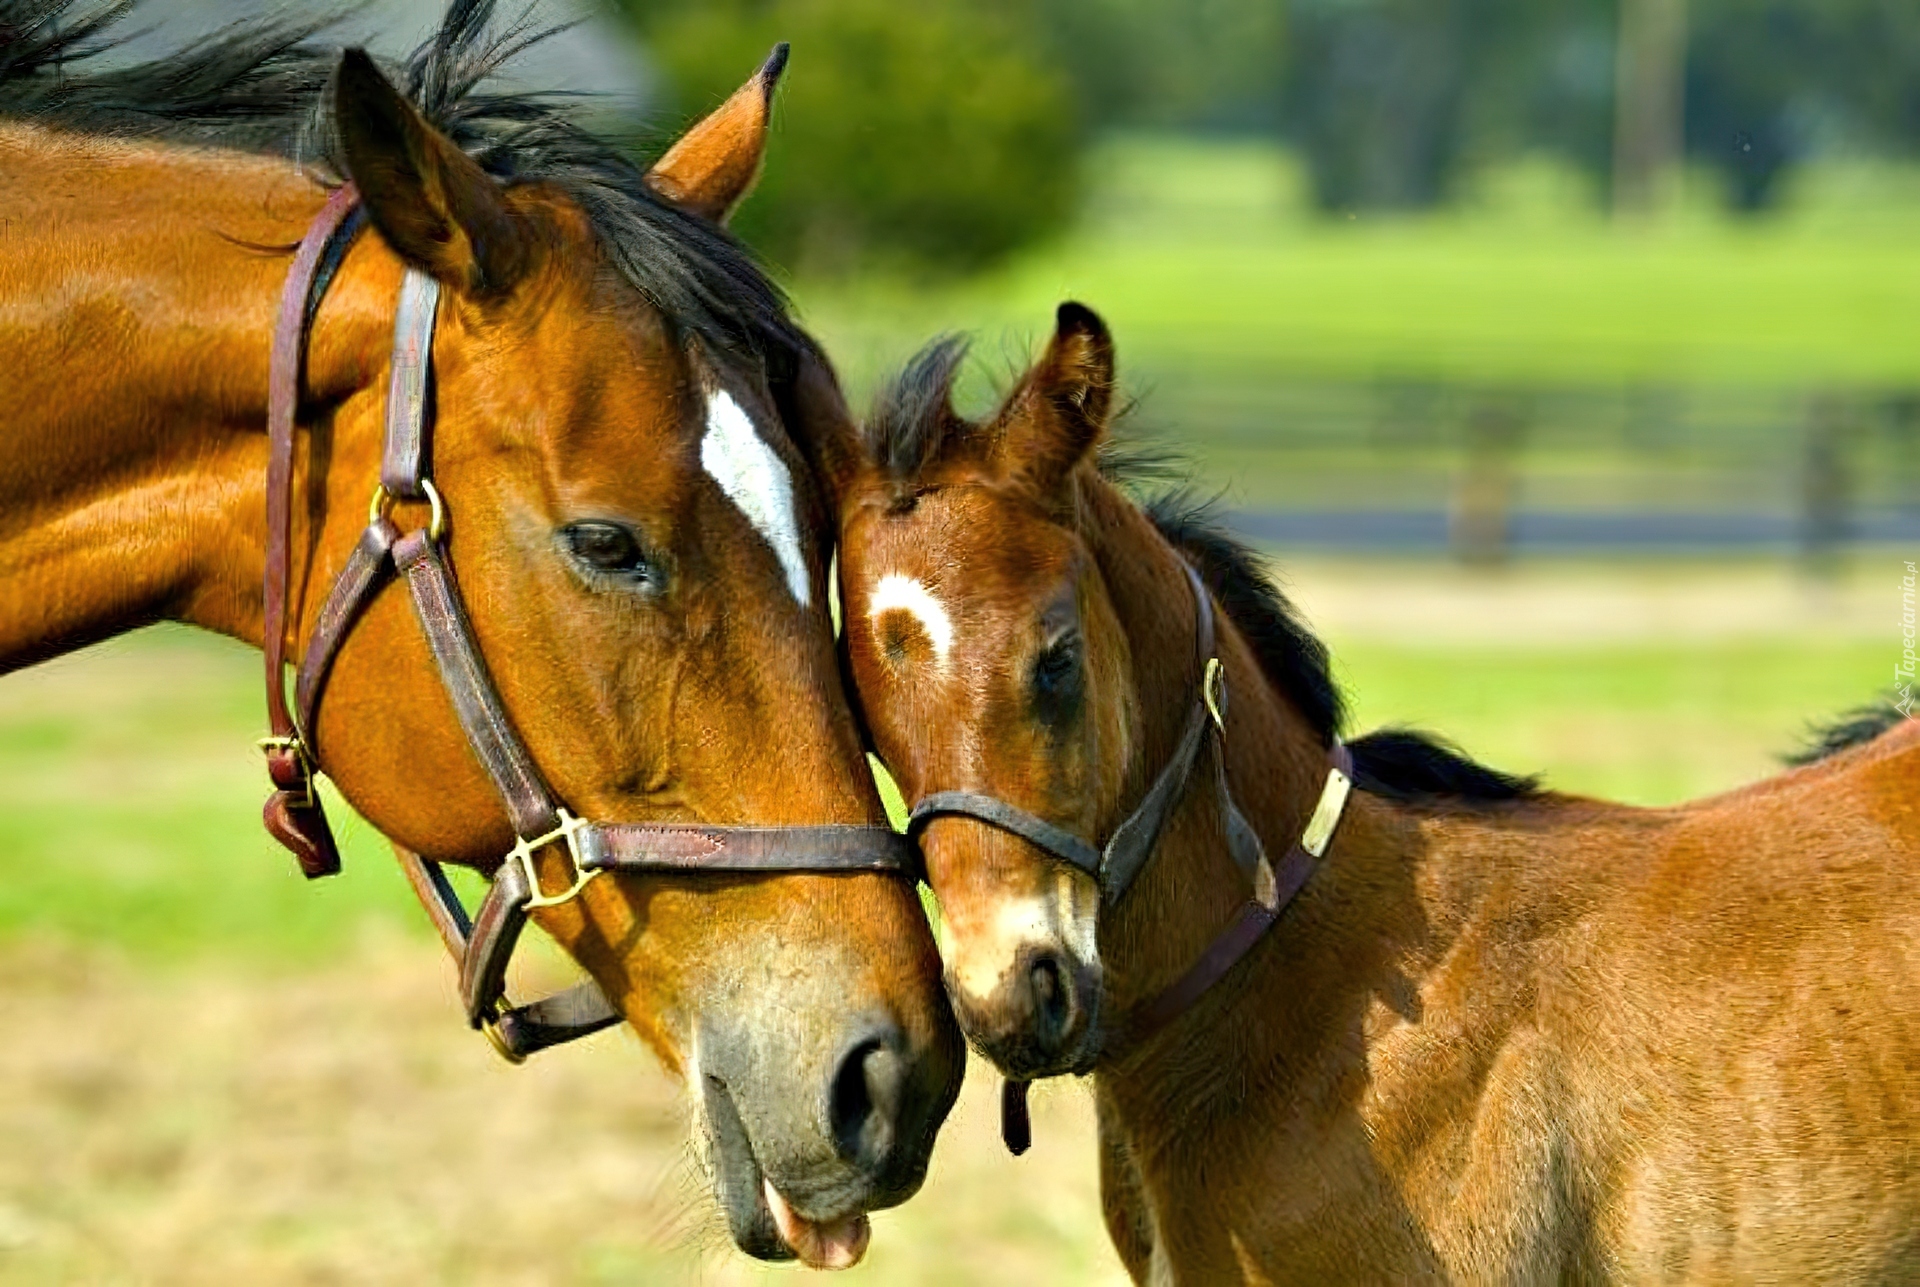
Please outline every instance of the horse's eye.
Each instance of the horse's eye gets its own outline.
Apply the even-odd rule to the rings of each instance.
[[[1036,712],[1045,720],[1059,720],[1070,716],[1078,706],[1082,687],[1083,670],[1081,641],[1078,633],[1069,633],[1051,643],[1040,653],[1033,666],[1031,685]]]
[[[562,544],[575,560],[592,571],[649,580],[652,569],[637,537],[629,528],[616,523],[601,521],[586,521],[568,525],[561,530]]]

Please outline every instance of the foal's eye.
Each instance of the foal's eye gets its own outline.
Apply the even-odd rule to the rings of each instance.
[[[561,540],[568,553],[583,566],[592,571],[642,580],[652,580],[653,570],[637,537],[629,528],[616,523],[601,521],[586,521],[571,524],[561,529]]]
[[[1077,633],[1069,633],[1054,641],[1041,651],[1033,666],[1031,684],[1035,708],[1043,719],[1055,720],[1067,717],[1077,708],[1082,687],[1083,670],[1081,640]]]

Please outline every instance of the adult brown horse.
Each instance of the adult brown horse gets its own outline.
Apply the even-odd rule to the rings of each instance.
[[[842,688],[825,604],[826,516],[797,445],[848,419],[827,364],[720,223],[753,182],[782,54],[645,173],[543,100],[475,89],[522,34],[488,35],[489,4],[456,0],[440,32],[405,65],[402,96],[364,54],[320,49],[310,26],[248,25],[155,64],[85,72],[124,4],[86,14],[59,0],[0,3],[0,576],[0,668],[13,669],[162,618],[190,622],[261,645],[268,630],[269,347],[294,241],[348,204],[292,161],[298,156],[353,181],[371,229],[332,237],[305,348],[284,638],[294,657],[318,633],[337,645],[324,698],[299,734],[275,745],[281,771],[314,754],[356,809],[405,850],[562,891],[613,848],[664,844],[684,862],[758,841],[757,871],[612,874],[535,913],[695,1096],[698,1133],[735,1240],[753,1255],[850,1264],[866,1245],[866,1211],[901,1201],[917,1187],[961,1073],[959,1041],[939,986],[938,959],[910,884],[890,874],[783,874],[835,864],[773,843],[868,846],[882,815]],[[276,796],[277,821],[324,867],[324,827],[301,800]],[[390,366],[427,372],[393,337],[403,277],[402,334],[428,334],[432,380],[389,392]],[[385,452],[412,460],[398,506],[382,481],[382,414],[398,407]],[[526,799],[569,823],[563,845],[518,825]],[[364,573],[371,588],[326,621],[328,588]],[[481,978],[473,1019],[494,1019]]]
[[[1108,1229],[1140,1282],[1917,1281],[1920,1269],[1920,725],[1741,791],[1672,809],[1641,809],[1541,792],[1403,731],[1338,743],[1341,706],[1324,653],[1246,551],[1177,500],[1142,512],[1097,467],[1114,388],[1113,345],[1094,314],[1067,304],[1046,355],[984,423],[955,415],[948,394],[961,346],[943,342],[915,361],[867,430],[829,453],[839,503],[846,642],[858,698],[880,751],[911,801],[949,933],[948,982],[966,1032],[1013,1077],[1094,1069]]]

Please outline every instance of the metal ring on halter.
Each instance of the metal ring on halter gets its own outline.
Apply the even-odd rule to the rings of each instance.
[[[1224,669],[1218,656],[1207,659],[1202,685],[1203,698],[1208,711],[1217,729],[1224,733]]]
[[[525,1062],[526,1056],[512,1049],[499,1029],[499,1020],[513,1009],[504,995],[496,1000],[494,1007],[495,1014],[481,1025],[481,1030],[497,1053],[510,1064],[519,1065]]]
[[[429,538],[436,543],[443,541],[447,527],[447,509],[443,497],[430,479],[422,478],[419,483],[430,505],[430,516],[428,530]],[[396,499],[384,483],[377,483],[370,502],[369,511],[369,525],[375,524],[389,513]]]

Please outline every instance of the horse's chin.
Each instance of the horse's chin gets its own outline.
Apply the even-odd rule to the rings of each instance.
[[[811,1268],[828,1270],[850,1268],[864,1257],[871,1232],[864,1212],[831,1221],[815,1221],[799,1215],[763,1171],[728,1089],[719,1079],[710,1076],[702,1079],[702,1113],[708,1145],[707,1153],[717,1199],[726,1218],[732,1239],[742,1252],[764,1261],[800,1260]]]

